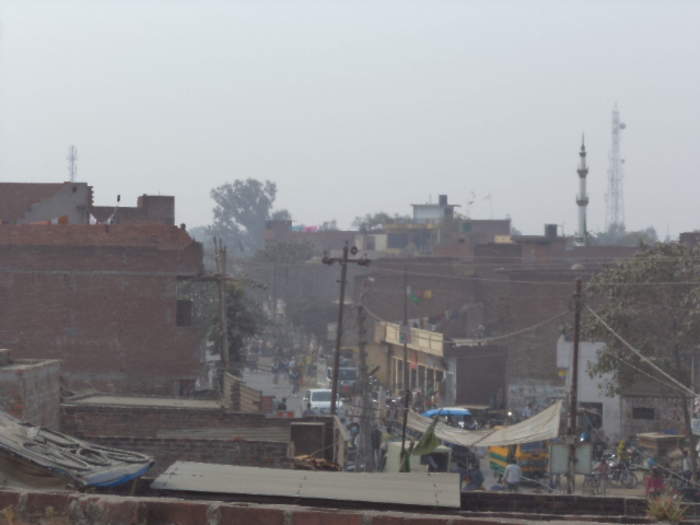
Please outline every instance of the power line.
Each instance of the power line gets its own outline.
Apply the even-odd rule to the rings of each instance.
[[[585,305],[586,308],[596,319],[600,323],[620,341],[624,345],[645,363],[661,374],[672,383],[692,397],[696,397],[697,394],[691,389],[682,383],[655,364],[639,350],[634,347],[620,335],[607,323],[589,306]]]
[[[640,373],[657,382],[663,386],[675,390],[679,390],[685,393],[685,390],[682,390],[678,387],[665,381],[638,367],[634,365],[630,362],[619,356],[618,356],[611,353],[607,355],[618,361],[622,364],[625,365],[639,373]]]
[[[468,281],[487,282],[492,282],[505,284],[553,285],[570,287],[570,282],[566,281],[532,280],[508,279],[508,277],[501,279],[473,276],[460,276],[431,273],[421,273],[408,271],[407,275],[418,277],[429,277]],[[631,287],[640,286],[700,286],[700,280],[696,281],[652,281],[632,283],[628,282],[614,283],[594,283],[594,286],[627,286]],[[385,269],[374,269],[370,275],[375,274],[387,273],[398,274],[403,272],[401,270]]]
[[[500,340],[511,338],[535,330],[569,314],[569,312],[563,312],[544,320],[522,329],[509,333],[500,335],[474,339],[465,338],[461,339],[452,339],[456,346],[466,346],[470,347],[479,346]]]

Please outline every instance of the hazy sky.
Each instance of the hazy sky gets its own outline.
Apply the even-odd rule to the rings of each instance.
[[[577,154],[582,130],[589,149],[589,225],[594,231],[603,228],[611,108],[616,100],[627,124],[622,149],[626,158],[625,201],[628,230],[654,224],[662,236],[700,227],[700,1],[448,0],[389,0],[63,1],[1,0],[0,11],[0,181],[65,181],[67,145],[76,144],[79,154],[79,179],[93,184],[98,204],[113,204],[117,193],[131,206],[141,193],[175,194],[178,221],[193,226],[211,221],[210,188],[237,178],[270,179],[278,183],[278,207],[287,207],[297,221],[312,225],[334,218],[347,227],[354,216],[372,211],[410,213],[410,205],[444,193],[464,208],[472,190],[479,200],[470,212],[478,219],[492,214],[485,196],[491,193],[494,217],[510,214],[516,226],[527,233],[540,233],[545,222],[565,223],[568,234],[576,227]]]

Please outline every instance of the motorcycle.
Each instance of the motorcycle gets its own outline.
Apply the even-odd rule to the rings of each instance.
[[[634,472],[630,468],[628,463],[620,461],[615,454],[610,454],[604,459],[607,463],[608,467],[608,478],[611,482],[615,483],[624,488],[633,489],[638,485],[639,480]]]

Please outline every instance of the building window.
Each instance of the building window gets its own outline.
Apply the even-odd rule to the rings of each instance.
[[[192,322],[192,300],[177,300],[176,309],[176,326],[191,326]]]
[[[642,419],[651,420],[655,419],[655,412],[654,408],[644,407],[634,407],[632,411],[632,419]]]
[[[593,428],[598,429],[602,428],[603,414],[603,407],[602,403],[594,402],[582,402],[578,404],[580,413],[579,422],[582,428],[587,429]]]

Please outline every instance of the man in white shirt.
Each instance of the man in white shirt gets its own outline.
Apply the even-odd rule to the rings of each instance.
[[[507,490],[517,492],[521,477],[522,472],[520,467],[517,463],[515,459],[510,459],[508,464],[505,468],[502,477],[502,479],[505,483]]]

